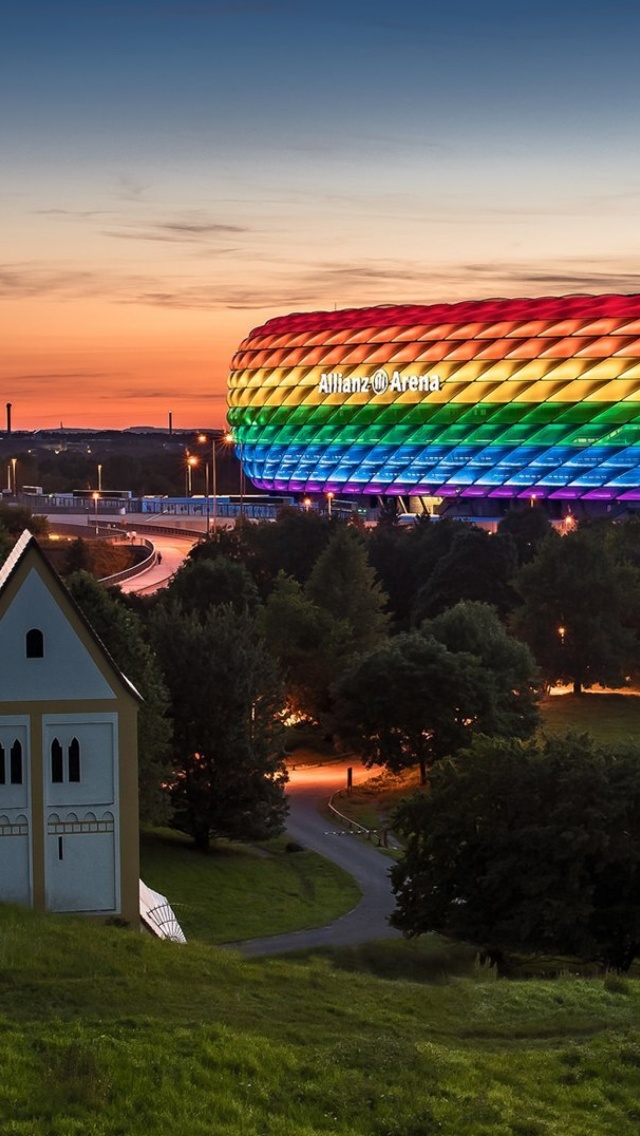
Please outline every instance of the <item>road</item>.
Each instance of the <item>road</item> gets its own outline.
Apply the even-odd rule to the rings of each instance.
[[[161,535],[154,533],[149,536],[153,543],[157,554],[161,555],[161,563],[156,562],[148,569],[122,582],[120,586],[123,592],[134,592],[142,594],[149,594],[166,585],[171,577],[180,567],[192,546],[196,543],[196,539],[192,536]]]
[[[362,898],[355,908],[327,926],[224,945],[238,949],[247,957],[273,955],[290,951],[340,945],[353,945],[383,938],[398,937],[400,933],[389,927],[387,918],[395,906],[389,878],[390,858],[370,844],[342,831],[319,813],[318,809],[332,794],[346,785],[347,768],[352,762],[344,761],[316,767],[303,767],[290,771],[288,790],[290,812],[287,824],[287,834],[294,840],[337,864],[352,875],[360,887]],[[366,780],[370,773],[357,763],[353,766],[354,782]]]

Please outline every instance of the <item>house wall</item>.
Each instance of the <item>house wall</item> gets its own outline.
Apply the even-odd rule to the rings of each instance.
[[[106,918],[120,917],[137,929],[139,925],[139,834],[137,774],[137,697],[101,649],[37,549],[26,553],[25,561],[4,586],[0,598],[0,740],[5,752],[5,783],[0,785],[0,900],[27,903],[41,910],[80,911]],[[44,657],[26,658],[25,633],[34,626],[44,632]],[[18,738],[22,747],[22,785],[10,784],[10,749]],[[61,783],[52,781],[51,744],[56,737],[63,748],[65,774]],[[75,736],[80,744],[80,781],[69,781],[68,748]]]

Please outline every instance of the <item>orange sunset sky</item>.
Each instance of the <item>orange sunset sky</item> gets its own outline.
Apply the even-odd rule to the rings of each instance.
[[[290,311],[404,301],[428,303],[468,298],[638,290],[640,167],[637,133],[640,88],[634,52],[640,17],[635,5],[561,2],[518,6],[498,0],[383,4],[377,0],[319,4],[114,1],[105,5],[27,0],[4,17],[0,64],[0,104],[4,118],[0,226],[0,393],[13,404],[13,427],[166,425],[171,410],[175,427],[224,425],[226,380],[232,353],[253,326]]]

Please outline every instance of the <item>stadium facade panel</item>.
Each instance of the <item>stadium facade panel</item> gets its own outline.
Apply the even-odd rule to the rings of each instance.
[[[528,498],[640,499],[640,294],[492,300],[425,306],[403,305],[296,314],[274,319],[251,332],[233,357],[229,382],[229,420],[245,470],[256,487],[277,491]]]

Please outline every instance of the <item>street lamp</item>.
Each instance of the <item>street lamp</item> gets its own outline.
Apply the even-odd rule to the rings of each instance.
[[[217,529],[218,508],[217,495],[217,464],[216,435],[211,435],[211,480],[213,500],[213,525],[214,535],[216,535]],[[207,461],[205,467],[206,489],[206,495],[207,503],[206,507],[207,525],[206,531],[208,537],[210,533],[209,483],[209,467]],[[233,436],[229,433],[225,433],[222,438],[223,442],[228,443],[233,441]],[[198,442],[205,443],[209,440],[207,435],[201,434],[198,437]]]
[[[197,463],[198,459],[192,455],[187,456],[186,471],[186,479],[187,497],[192,497],[192,469]]]
[[[330,491],[326,493],[327,499],[327,508],[328,518],[331,519],[332,515],[332,502],[335,496],[334,492]]]
[[[97,464],[97,487],[98,493],[102,493],[102,464]]]
[[[306,512],[308,513],[310,509],[311,505],[311,500],[309,497],[305,497],[302,503]]]
[[[11,458],[12,476],[12,484],[13,496],[17,498],[17,460],[16,456]]]
[[[96,537],[98,534],[98,503],[100,496],[99,492],[94,491],[92,495],[94,503],[94,511],[95,533]]]

